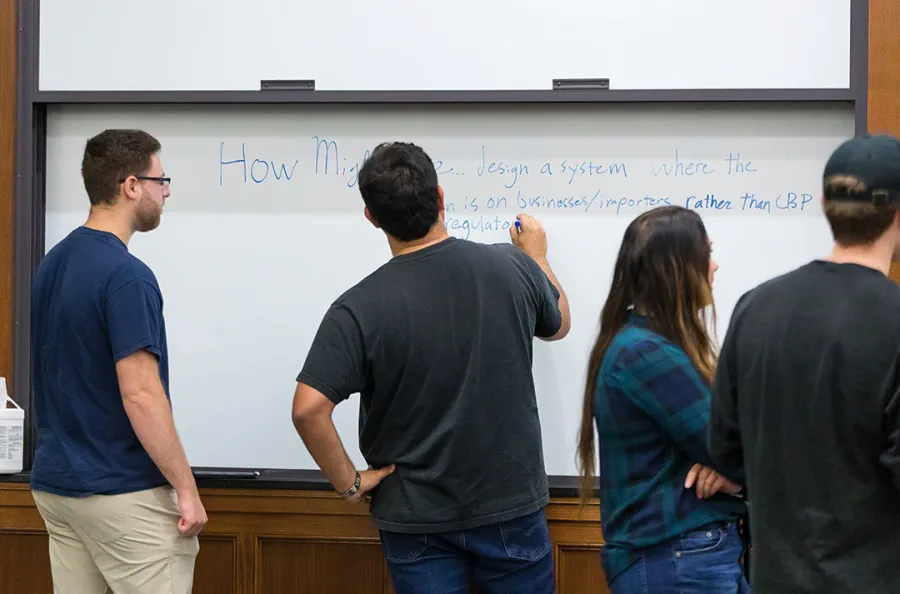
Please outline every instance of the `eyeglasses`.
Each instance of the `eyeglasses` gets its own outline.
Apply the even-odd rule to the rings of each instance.
[[[135,176],[136,179],[140,180],[151,181],[155,181],[160,185],[165,187],[169,185],[171,181],[171,177],[164,177],[142,176]],[[127,178],[119,179],[119,183],[124,183]]]

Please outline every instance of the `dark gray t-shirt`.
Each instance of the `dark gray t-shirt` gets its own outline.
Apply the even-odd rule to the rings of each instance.
[[[338,403],[360,392],[359,444],[366,461],[376,468],[396,463],[396,469],[373,494],[371,514],[378,529],[399,532],[415,532],[459,530],[511,519],[536,511],[548,503],[549,493],[543,458],[541,431],[532,372],[533,337],[551,337],[561,326],[557,291],[534,260],[510,244],[486,245],[450,238],[424,249],[395,257],[337,299],[326,313],[298,379]]]

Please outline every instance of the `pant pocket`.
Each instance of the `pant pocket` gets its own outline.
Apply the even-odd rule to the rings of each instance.
[[[131,494],[124,495],[95,495],[89,496],[78,502],[73,502],[72,509],[77,517],[77,522],[82,532],[93,541],[102,545],[112,544],[126,536],[133,530],[135,512],[131,501],[135,496]]]
[[[386,559],[394,563],[406,563],[416,561],[426,550],[428,546],[428,539],[426,534],[412,534],[389,532],[382,531],[380,534],[382,546]]]
[[[683,557],[708,553],[718,550],[722,546],[725,541],[727,534],[726,528],[719,526],[710,526],[687,533],[676,540],[674,548],[676,557]]]
[[[702,531],[698,531],[685,536],[675,543],[675,559],[670,559],[670,564],[675,568],[675,580],[680,592],[684,594],[706,594],[712,592],[724,594],[738,594],[744,582],[739,562],[740,550],[740,541],[735,532],[726,528],[713,528]]]
[[[525,561],[534,561],[543,557],[550,552],[551,546],[550,537],[545,514],[542,509],[535,513],[499,524],[500,533],[506,553],[509,558]]]

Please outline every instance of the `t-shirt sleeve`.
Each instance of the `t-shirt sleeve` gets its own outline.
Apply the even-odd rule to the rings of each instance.
[[[114,359],[116,362],[144,348],[158,357],[163,353],[163,335],[162,331],[163,317],[162,297],[157,287],[147,280],[137,275],[132,275],[121,280],[115,284],[106,298],[105,311],[110,343]]]
[[[332,305],[324,317],[317,332],[297,381],[306,384],[320,392],[333,402],[337,404],[362,390],[365,384],[365,354],[362,333],[356,319],[346,307],[339,305]]]
[[[559,292],[535,260],[517,248],[514,248],[517,255],[524,264],[527,272],[527,280],[535,298],[536,314],[535,336],[542,338],[550,337],[558,332],[562,324],[562,317],[559,307]]]

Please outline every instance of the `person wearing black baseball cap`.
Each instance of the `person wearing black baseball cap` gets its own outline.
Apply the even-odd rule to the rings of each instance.
[[[749,577],[755,593],[900,593],[900,308],[900,287],[888,278],[891,263],[900,253],[900,141],[890,136],[862,136],[846,141],[835,150],[825,165],[823,177],[823,208],[835,242],[829,257],[814,261],[764,283],[743,295],[736,306],[722,346],[711,402],[708,448],[718,468],[745,468],[752,551]]]

